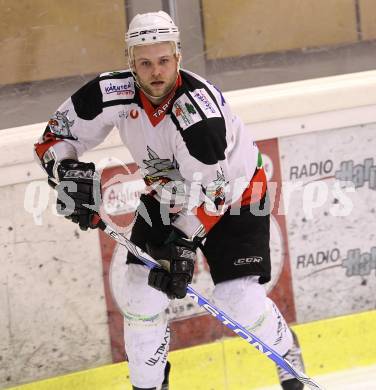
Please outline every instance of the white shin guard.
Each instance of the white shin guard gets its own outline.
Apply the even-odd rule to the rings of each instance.
[[[167,322],[165,311],[169,303],[169,301],[166,295],[150,287],[147,282],[149,271],[142,265],[129,264],[124,283],[126,287],[124,291],[125,297],[124,328],[124,333],[125,347],[129,362],[130,380],[133,385],[142,388],[150,388],[160,386],[164,379],[164,370],[167,360],[170,338],[170,332]]]
[[[284,318],[273,301],[266,296],[266,291],[264,286],[258,283],[258,276],[249,276],[220,283],[216,285],[213,295],[215,305],[255,335],[262,341],[281,355],[285,355],[292,345],[292,335]]]

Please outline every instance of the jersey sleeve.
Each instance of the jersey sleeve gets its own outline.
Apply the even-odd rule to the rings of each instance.
[[[102,142],[115,125],[109,117],[108,119],[103,111],[103,100],[98,77],[85,85],[62,104],[51,117],[42,136],[34,146],[35,154],[43,169],[47,172],[49,176],[55,176],[54,169],[59,161],[68,158],[72,158],[76,159],[86,151],[93,148]]]

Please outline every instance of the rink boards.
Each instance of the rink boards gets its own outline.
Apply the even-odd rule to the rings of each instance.
[[[171,387],[181,390],[249,390],[278,383],[274,363],[254,349],[248,344],[239,338],[228,338],[212,343],[171,352],[169,359],[172,363],[171,380]],[[314,377],[336,371],[347,370],[351,368],[376,364],[376,310],[364,313],[318,321],[293,327],[300,339],[308,375]],[[130,387],[127,365],[123,363],[114,364],[13,388],[15,390],[92,390],[122,390]]]

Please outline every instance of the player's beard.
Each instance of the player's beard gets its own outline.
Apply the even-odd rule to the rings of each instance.
[[[163,80],[165,83],[163,87],[164,88],[153,88],[151,84],[152,82],[159,81],[157,80],[153,80],[148,83],[144,83],[142,80],[138,79],[137,81],[141,88],[147,96],[153,99],[153,102],[159,102],[163,100],[171,91],[174,88],[178,74],[176,73],[174,77],[172,79],[168,80]]]

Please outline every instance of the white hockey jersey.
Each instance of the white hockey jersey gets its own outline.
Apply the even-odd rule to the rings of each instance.
[[[181,70],[174,89],[158,107],[153,106],[136,84],[130,71],[111,72],[102,74],[81,88],[62,104],[51,118],[41,140],[34,146],[44,169],[52,176],[55,164],[65,158],[78,157],[88,150],[101,143],[115,126],[118,130],[122,140],[129,150],[140,169],[146,184],[153,190],[153,194],[162,202],[171,203],[171,197],[179,198],[185,211],[197,210],[197,215],[208,231],[219,218],[213,215],[213,208],[221,208],[220,215],[230,205],[242,198],[242,203],[252,201],[249,193],[251,180],[259,169],[258,181],[265,183],[261,160],[256,144],[245,130],[242,121],[232,113],[221,92],[213,85],[199,76],[185,70]],[[257,191],[264,193],[266,186]]]

